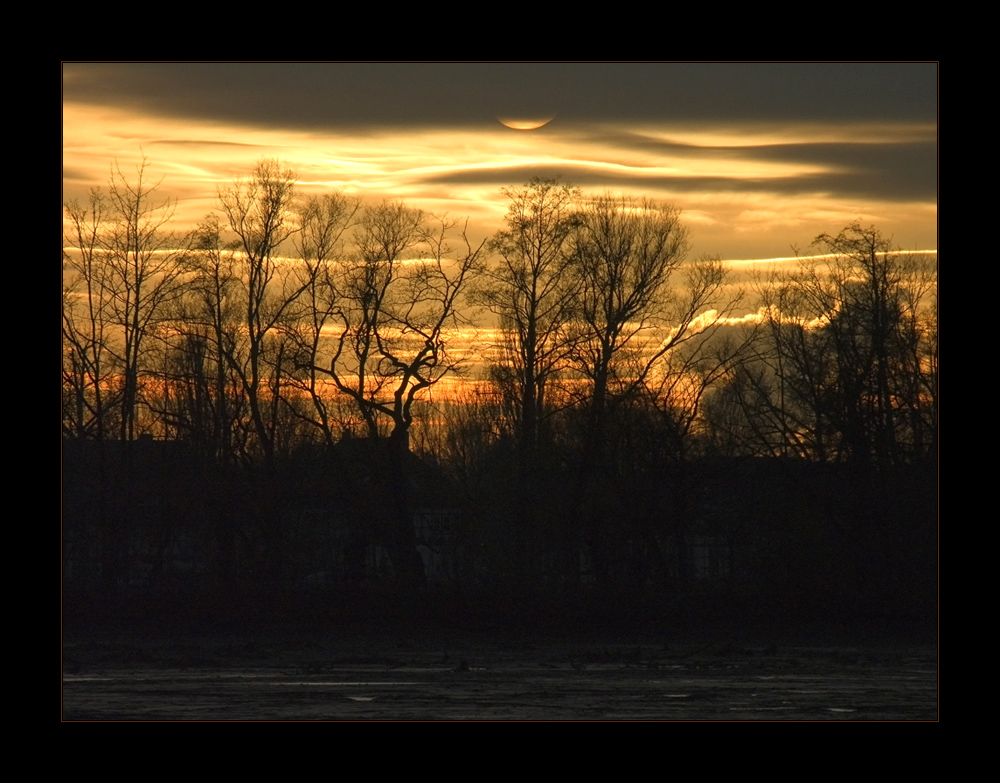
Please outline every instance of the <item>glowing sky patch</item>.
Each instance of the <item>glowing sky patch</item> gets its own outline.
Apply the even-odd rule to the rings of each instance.
[[[546,125],[554,119],[554,115],[546,117],[526,118],[499,117],[498,121],[505,126],[511,129],[518,130],[536,130]]]

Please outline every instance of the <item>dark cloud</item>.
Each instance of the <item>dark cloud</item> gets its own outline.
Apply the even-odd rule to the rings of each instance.
[[[849,197],[863,195],[893,201],[935,200],[937,196],[937,155],[936,142],[906,143],[858,143],[771,145],[752,148],[749,153],[754,159],[807,163],[812,163],[836,170],[821,177],[834,191]]]
[[[494,121],[497,116],[557,115],[560,125],[600,121],[899,121],[936,122],[937,113],[937,63],[252,63],[68,63],[64,65],[64,99],[143,110],[176,117],[202,118],[274,127],[334,130],[338,127],[472,125]]]
[[[78,183],[89,182],[91,178],[92,172],[82,167],[70,166],[64,166],[62,172],[64,182],[73,182]]]
[[[707,159],[739,161],[810,164],[829,170],[831,191],[854,197],[868,195],[895,201],[935,200],[937,196],[938,174],[936,138],[909,142],[814,142],[728,146],[707,146],[683,143],[651,137],[639,133],[607,131],[609,132],[580,134],[577,139],[582,142],[600,143],[606,147],[648,153],[652,165],[657,155],[677,159]],[[606,162],[629,165],[628,161],[610,159]],[[788,182],[803,181],[801,177],[787,178]],[[845,180],[845,175],[858,179],[854,181]]]
[[[739,173],[732,176],[651,176],[640,169],[630,172],[582,165],[563,164],[484,168],[446,173],[430,178],[429,182],[465,184],[490,184],[500,187],[515,182],[525,182],[534,177],[557,178],[584,187],[636,190],[643,186],[680,192],[731,192],[800,195],[822,193],[835,198],[868,199],[896,202],[933,201],[937,199],[937,170],[935,145],[928,143],[905,144],[813,144],[731,148],[689,148],[703,158],[707,152],[734,159],[734,170],[739,170],[736,161],[769,159],[778,162],[814,163],[829,170],[821,173],[782,177],[754,178]]]

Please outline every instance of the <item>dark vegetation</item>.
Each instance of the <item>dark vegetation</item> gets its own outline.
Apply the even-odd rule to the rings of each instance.
[[[476,247],[454,221],[433,218],[393,201],[365,205],[341,192],[300,200],[294,191],[295,174],[274,161],[261,161],[248,177],[218,191],[219,209],[186,238],[170,234],[171,204],[160,202],[144,165],[132,179],[115,168],[108,189],[66,206],[62,338],[63,613],[68,629],[147,624],[179,631],[371,621],[612,628],[661,620],[694,625],[722,621],[935,623],[937,587],[937,304],[934,262],[898,250],[876,229],[854,224],[835,236],[821,235],[795,271],[733,281],[718,258],[687,259],[687,234],[674,207],[608,194],[594,196],[546,179],[503,191],[510,203],[505,229]]]

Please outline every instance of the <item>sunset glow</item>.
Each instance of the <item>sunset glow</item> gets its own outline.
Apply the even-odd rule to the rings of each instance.
[[[303,102],[293,105],[282,71],[271,74],[262,66],[70,64],[63,67],[63,200],[83,197],[89,188],[105,183],[114,160],[127,172],[146,155],[165,195],[177,200],[176,230],[186,231],[216,207],[216,188],[247,172],[260,157],[277,157],[298,172],[300,193],[311,196],[335,187],[370,199],[403,198],[414,207],[470,221],[470,234],[481,239],[499,228],[507,205],[498,190],[538,176],[555,176],[591,191],[616,190],[670,202],[681,208],[692,231],[692,251],[732,258],[788,257],[790,245],[805,247],[818,233],[835,231],[851,220],[878,224],[903,247],[936,248],[936,121],[914,117],[872,118],[846,104],[844,112],[817,120],[791,92],[786,102],[800,116],[766,118],[713,115],[696,121],[670,101],[657,108],[658,118],[631,116],[624,106],[620,118],[586,114],[585,106],[559,111],[559,123],[544,124],[551,114],[525,113],[511,126],[538,130],[513,133],[489,117],[464,116],[458,103],[408,121],[390,114],[392,100],[387,93],[385,107],[359,103],[354,117],[350,106],[311,106],[305,82],[294,87]],[[300,79],[335,80],[341,72],[356,79],[363,66],[296,65]],[[236,80],[217,102],[211,96],[216,72]],[[928,95],[935,97],[935,69],[915,64],[914,74],[926,74]],[[583,67],[580,78],[592,80],[615,68]],[[138,89],[132,75],[149,72],[155,86]],[[763,83],[758,86],[762,100],[786,100]],[[455,64],[448,68],[459,79],[480,67]],[[453,123],[426,121],[433,114],[463,116]],[[650,75],[670,75],[670,65],[649,65]],[[498,63],[487,71],[502,80],[506,69]],[[372,66],[371,80],[392,71]],[[542,82],[553,69],[537,66]],[[368,90],[395,89],[374,81]]]
[[[552,121],[555,117],[550,116],[543,118],[498,118],[499,122],[509,128],[516,130],[535,130],[542,127]]]
[[[532,79],[524,79],[523,66],[477,65],[251,64],[120,64],[70,63],[63,70],[63,200],[85,200],[90,189],[105,186],[114,166],[127,176],[146,158],[178,240],[219,207],[219,192],[245,176],[259,159],[276,159],[295,171],[300,199],[340,190],[370,204],[389,198],[466,226],[473,247],[503,227],[509,200],[500,192],[540,175],[580,186],[586,199],[614,191],[677,205],[690,235],[689,259],[720,256],[731,273],[725,286],[734,296],[758,275],[824,258],[807,253],[813,238],[852,223],[875,224],[900,247],[937,259],[936,68],[932,65],[851,67],[831,65],[814,73],[823,82],[842,72],[843,104],[831,107],[816,99],[811,81],[780,69],[735,64],[724,69],[753,84],[759,107],[718,77],[719,68],[644,64],[626,67],[579,64],[580,93],[544,87],[558,69],[564,78],[574,70],[532,65]],[[471,372],[438,388],[434,395],[447,397],[482,371],[483,353],[500,342],[491,313],[477,312],[475,327],[444,331],[451,352]],[[766,312],[747,298],[738,312],[702,312],[689,328],[760,323]],[[441,95],[413,112],[414,91],[425,76]],[[486,87],[478,95],[442,87],[441,76]],[[917,103],[895,105],[899,79],[905,76]],[[691,77],[690,84],[673,79],[675,67]],[[406,72],[410,88],[396,87],[396,77]],[[327,104],[319,85],[340,97]],[[274,259],[283,265],[297,263],[291,255]],[[328,324],[322,332],[331,340],[337,330]],[[421,261],[399,259],[404,267]]]

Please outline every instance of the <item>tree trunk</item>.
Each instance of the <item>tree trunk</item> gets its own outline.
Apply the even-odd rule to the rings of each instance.
[[[397,427],[388,440],[389,458],[389,479],[392,496],[390,515],[390,540],[392,548],[390,555],[396,572],[396,578],[402,588],[421,588],[426,586],[426,577],[423,560],[417,547],[414,526],[414,517],[406,465],[409,458],[409,447],[408,430]]]

